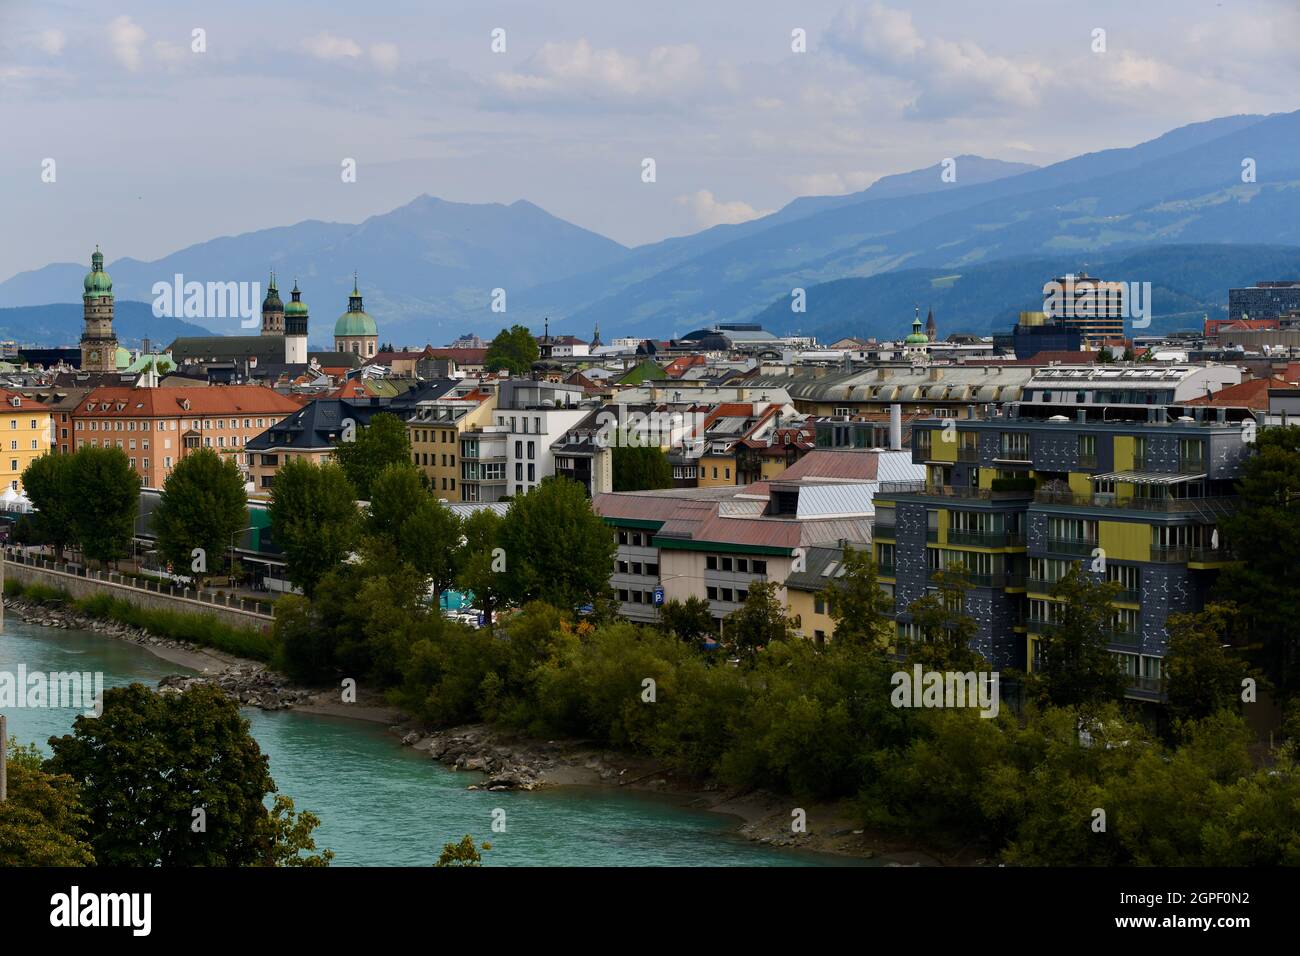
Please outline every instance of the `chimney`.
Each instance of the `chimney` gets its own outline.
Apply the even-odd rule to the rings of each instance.
[[[902,445],[901,404],[890,404],[889,436],[890,449],[896,451],[902,451]]]

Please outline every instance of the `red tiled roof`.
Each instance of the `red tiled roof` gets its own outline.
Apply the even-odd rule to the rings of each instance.
[[[876,480],[878,472],[878,455],[871,451],[812,450],[780,474],[779,480],[784,481],[806,478],[824,478],[867,481]]]
[[[93,389],[74,410],[73,415],[140,417],[166,417],[187,415],[268,414],[288,414],[298,410],[299,405],[283,395],[261,385],[231,385],[227,386],[137,388],[133,387],[107,386]],[[87,412],[87,405],[95,405],[93,412]],[[189,402],[189,409],[183,407],[183,402]]]
[[[1209,396],[1189,400],[1184,404],[1220,407],[1244,407],[1257,410],[1267,410],[1269,405],[1268,392],[1270,388],[1283,388],[1292,387],[1288,380],[1274,377],[1265,379],[1254,379],[1225,387]]]

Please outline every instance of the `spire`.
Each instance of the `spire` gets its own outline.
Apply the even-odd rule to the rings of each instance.
[[[360,296],[358,282],[358,275],[356,271],[354,271],[354,288],[352,292],[352,296]]]
[[[274,268],[270,272],[270,277],[268,289],[271,291],[277,291],[276,278]]]
[[[354,271],[354,286],[349,301],[348,312],[363,312],[364,310],[362,295],[359,290],[357,275]]]

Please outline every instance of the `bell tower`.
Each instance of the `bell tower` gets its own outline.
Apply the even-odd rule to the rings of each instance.
[[[81,370],[93,372],[113,372],[117,370],[116,360],[118,344],[113,329],[114,301],[111,278],[103,267],[104,258],[97,245],[92,257],[92,266],[83,283],[83,333],[81,337]]]

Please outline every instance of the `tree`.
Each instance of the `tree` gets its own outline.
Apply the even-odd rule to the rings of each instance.
[[[758,651],[780,641],[788,640],[792,635],[792,627],[777,593],[777,582],[753,582],[742,606],[726,618],[723,633],[726,640],[748,655],[751,661],[757,656]]]
[[[79,490],[75,483],[74,468],[75,456],[49,453],[35,459],[23,472],[22,485],[35,510],[31,518],[33,541],[48,544],[54,548],[56,561],[62,561],[65,548],[76,541],[75,520]]]
[[[202,448],[183,457],[165,480],[162,495],[153,514],[153,526],[160,554],[178,569],[188,569],[201,587],[208,572],[215,569],[218,560],[231,546],[234,536],[248,526],[247,497],[242,476],[233,458],[223,458],[211,449]],[[201,555],[192,554],[197,548]]]
[[[673,476],[672,467],[667,457],[660,448],[648,445],[631,445],[619,443],[612,450],[613,491],[618,492],[673,488]]]
[[[390,413],[380,412],[371,418],[368,426],[356,428],[351,440],[347,440],[347,431],[335,447],[334,456],[361,500],[370,500],[372,493],[372,483],[388,465],[412,462],[411,449],[405,425],[400,418]]]
[[[53,753],[45,768],[53,773],[68,774],[81,785],[82,799],[91,817],[90,842],[100,866],[239,866],[264,862],[278,852],[271,844],[276,839],[263,800],[276,789],[267,764],[235,702],[214,686],[197,686],[180,693],[159,694],[139,683],[105,690],[101,717],[77,716],[71,734],[49,740]]]
[[[614,533],[592,509],[582,485],[562,477],[549,477],[534,489],[512,501],[499,536],[506,564],[505,591],[517,603],[540,600],[569,611],[588,602],[607,589],[616,551]]]
[[[533,363],[537,361],[539,353],[535,337],[525,326],[515,324],[509,330],[503,329],[491,341],[485,354],[484,363],[485,368],[490,371],[506,370],[513,376],[522,376],[529,371]]]
[[[1108,651],[1115,613],[1112,606],[1122,588],[1119,582],[1093,580],[1076,563],[1053,587],[1052,593],[1057,601],[1057,620],[1045,627],[1037,648],[1038,654],[1030,682],[1040,699],[1055,706],[1093,708],[1105,702],[1123,699],[1124,681],[1115,656]]]
[[[455,574],[456,553],[461,535],[460,520],[452,511],[424,488],[419,470],[409,463],[389,465],[375,478],[366,529],[390,547],[397,558],[409,564],[430,582],[438,595],[452,584]]]
[[[1256,453],[1244,461],[1238,488],[1241,503],[1235,514],[1220,519],[1219,528],[1228,551],[1236,560],[1221,572],[1215,593],[1219,600],[1234,602],[1239,609],[1247,654],[1287,699],[1300,690],[1300,523],[1297,519],[1300,506],[1300,426],[1259,429],[1255,441]]]
[[[1225,709],[1237,711],[1241,701],[1242,682],[1247,673],[1246,664],[1224,644],[1238,617],[1236,605],[1211,603],[1200,612],[1170,615],[1167,624],[1169,635],[1165,659],[1167,682],[1167,711],[1172,719],[1195,720],[1205,718]]]
[[[313,833],[320,823],[319,818],[307,811],[296,812],[293,798],[277,793],[271,810],[263,820],[263,833],[260,840],[263,853],[260,865],[274,867],[327,867],[335,856],[334,852],[327,849],[318,853]]]
[[[7,770],[7,800],[0,804],[0,867],[37,866],[90,866],[96,862],[88,839],[90,817],[80,799],[80,788],[70,776],[47,772],[35,746],[21,747],[11,737]]]
[[[842,574],[833,576],[821,595],[826,604],[829,615],[835,622],[834,640],[838,643],[850,643],[866,647],[888,647],[894,632],[892,599],[882,589],[878,581],[876,564],[867,550],[855,550],[846,544],[841,560]]]
[[[445,844],[435,867],[478,867],[482,865],[482,855],[471,835],[466,834],[460,842],[450,842]],[[491,843],[485,841],[480,847],[483,852],[490,851],[492,847]]]
[[[486,508],[474,512],[462,525],[462,544],[457,556],[457,582],[460,587],[471,592],[474,597],[474,605],[480,609],[488,622],[492,622],[494,610],[508,597],[504,570],[498,570],[504,560],[504,552],[496,554],[504,519],[494,511]]]
[[[287,577],[308,596],[313,594],[321,578],[331,570],[339,566],[355,546],[360,525],[360,517],[356,504],[356,493],[340,465],[328,461],[318,465],[300,458],[287,461],[276,475],[273,482],[269,512],[273,534],[285,556]]]
[[[930,579],[936,588],[913,602],[908,608],[920,637],[903,647],[909,664],[920,663],[925,671],[964,672],[978,669],[985,661],[972,646],[978,634],[978,624],[966,611],[966,597],[970,584],[965,567],[953,561],[946,569],[935,572]]]
[[[133,539],[135,520],[138,512],[141,481],[121,448],[83,447],[73,454],[72,483],[76,489],[72,522],[74,536],[86,558],[99,561],[102,565],[128,554]]]
[[[659,624],[661,629],[668,633],[674,634],[683,641],[694,644],[715,631],[715,625],[708,601],[696,596],[690,596],[683,602],[675,598],[662,605],[659,612]]]

